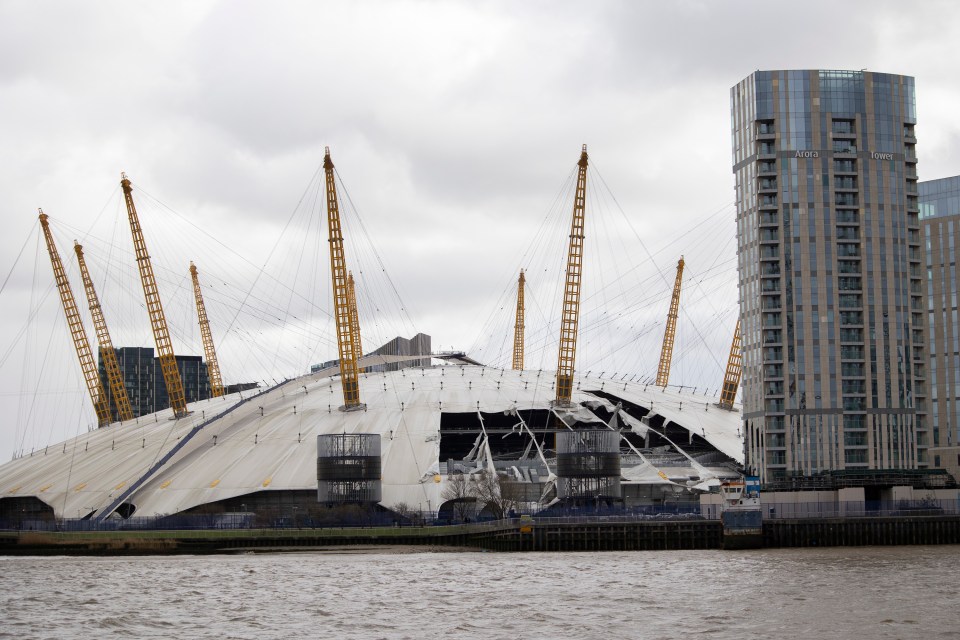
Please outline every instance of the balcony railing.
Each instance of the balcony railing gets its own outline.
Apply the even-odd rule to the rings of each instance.
[[[840,352],[841,358],[847,360],[864,360],[864,352],[863,347],[849,346],[842,346]]]
[[[841,375],[847,377],[864,377],[864,365],[860,363],[843,363],[841,366]]]
[[[857,211],[846,209],[836,211],[836,217],[837,223],[847,224],[851,223],[855,224],[858,223],[858,215]]]

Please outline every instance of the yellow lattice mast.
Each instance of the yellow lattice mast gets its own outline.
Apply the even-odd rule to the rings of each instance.
[[[524,366],[524,317],[525,313],[524,302],[524,297],[525,275],[521,269],[518,281],[517,301],[513,353],[513,370],[522,370]]]
[[[348,277],[344,253],[343,240],[335,181],[334,168],[328,147],[326,146],[324,160],[331,267],[334,301],[335,318],[338,342],[339,360],[344,400],[343,411],[362,407],[359,394],[358,343],[352,327],[349,302]]]
[[[664,337],[655,386],[666,387],[668,383],[675,337],[684,264],[682,255],[677,266],[676,278],[669,311]]]
[[[347,282],[348,288],[348,301],[351,330],[355,341],[355,351],[358,359],[362,357],[363,353],[358,314],[356,299],[355,282],[351,272],[348,272],[348,278]]]
[[[176,418],[187,415],[184,390],[177,366],[150,258],[144,239],[132,196],[132,187],[128,178],[122,173],[121,185],[124,193],[127,211],[136,253],[136,258],[142,282],[147,310],[150,318],[159,360],[171,407]]]
[[[586,181],[588,161],[587,146],[583,145],[581,156],[578,162],[578,175],[573,210],[563,302],[556,388],[556,404],[560,406],[569,405],[572,394],[578,324],[584,240],[584,222]]]
[[[719,406],[726,409],[732,409],[738,390],[740,382],[742,367],[741,344],[740,321],[738,320],[736,327],[733,341],[730,352],[726,371],[721,392]]]
[[[133,413],[116,355],[100,303],[86,265],[82,246],[75,241],[75,250],[82,277],[90,311],[94,324],[99,346],[99,352],[105,368],[111,392],[120,421],[125,421],[133,419]]]
[[[103,388],[80,315],[61,260],[50,231],[47,215],[40,210],[39,219],[44,235],[66,319],[81,367],[83,376],[97,416],[99,426],[104,426],[110,423],[110,413],[107,398]]]
[[[208,377],[211,397],[221,397],[224,393],[223,385],[215,350],[214,344],[199,282],[197,269],[191,261],[190,266],[190,272],[192,280],[199,322],[206,360]]]

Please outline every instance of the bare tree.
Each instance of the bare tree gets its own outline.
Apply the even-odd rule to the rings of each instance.
[[[455,518],[462,521],[472,514],[475,508],[476,499],[473,484],[464,474],[458,474],[447,475],[445,486],[440,494],[443,499],[452,503],[453,510]]]
[[[475,475],[474,492],[476,497],[482,508],[490,510],[496,519],[501,519],[511,510],[517,508],[522,492],[516,483],[502,479],[496,472],[484,471]]]
[[[419,524],[421,514],[405,502],[402,501],[393,505],[392,509],[400,519],[401,524],[405,521],[411,524]]]

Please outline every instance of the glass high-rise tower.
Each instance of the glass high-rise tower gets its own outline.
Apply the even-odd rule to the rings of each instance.
[[[844,469],[909,469],[926,466],[928,439],[925,411],[924,260],[918,214],[914,81],[911,77],[862,71],[757,71],[731,89],[732,134],[738,228],[738,264],[742,329],[744,427],[747,469],[769,482],[788,477]]]
[[[121,347],[115,349],[119,366],[124,382],[134,417],[145,415],[169,408],[170,404],[159,359],[154,356],[154,349],[150,347]],[[189,403],[210,398],[210,390],[207,367],[200,356],[176,355],[175,360],[183,384],[185,400]],[[108,380],[102,354],[98,354],[98,358],[100,378],[108,398],[112,421],[119,420],[118,410]]]
[[[931,442],[933,447],[955,447],[960,445],[960,322],[958,318],[958,291],[960,283],[960,267],[957,259],[960,252],[960,175],[919,183],[920,220],[926,249],[927,296],[929,319],[927,334],[930,351],[928,386],[930,393],[930,420]]]

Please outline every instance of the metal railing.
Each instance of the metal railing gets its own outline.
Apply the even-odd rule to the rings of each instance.
[[[827,502],[771,503],[764,503],[762,507],[764,519],[831,518],[869,517],[900,517],[956,515],[960,514],[960,500],[921,499],[919,500]]]
[[[908,517],[927,516],[951,516],[960,515],[960,500],[952,499],[935,499],[929,498],[913,500],[879,501],[846,501],[762,502],[761,507],[763,520],[862,518]],[[721,513],[720,504],[703,505],[702,516],[707,519],[720,519]]]
[[[387,512],[368,513],[322,521],[304,514],[291,513],[265,519],[254,513],[199,514],[151,517],[113,518],[98,522],[92,519],[0,519],[0,530],[16,532],[40,531],[85,532],[162,531],[203,532],[253,530],[258,532],[400,528],[466,527],[472,530],[485,527],[501,528],[520,522],[520,514],[513,512],[500,519],[481,515],[465,518],[439,516],[431,512],[412,511],[400,515]],[[764,520],[955,516],[960,515],[960,499],[923,498],[914,500],[874,501],[841,501],[761,502],[761,512]],[[603,506],[552,508],[531,515],[536,523],[550,525],[659,521],[720,520],[721,505],[682,502],[631,507]]]

